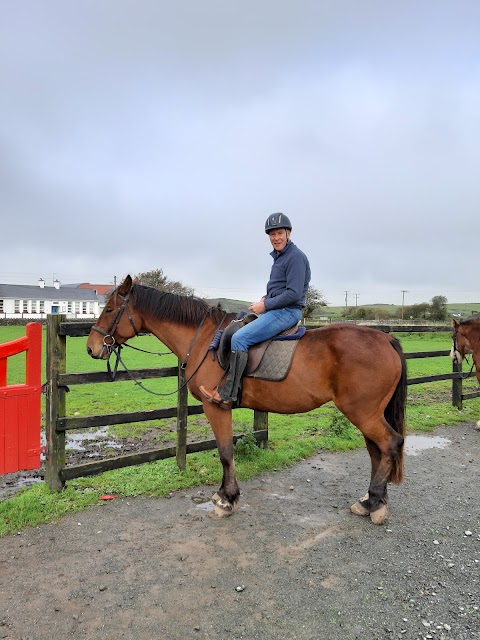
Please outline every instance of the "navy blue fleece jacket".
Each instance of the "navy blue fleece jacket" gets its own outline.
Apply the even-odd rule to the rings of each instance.
[[[270,254],[274,260],[267,288],[267,294],[264,299],[266,310],[276,309],[288,307],[301,309],[305,304],[306,295],[311,276],[309,261],[304,253],[289,240],[286,246],[281,252],[274,251]]]

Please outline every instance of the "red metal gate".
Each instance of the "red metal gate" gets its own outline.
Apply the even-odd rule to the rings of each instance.
[[[42,390],[41,381],[42,325],[38,323],[29,323],[26,327],[26,335],[16,340],[0,345],[0,475],[21,470],[35,469],[40,467],[40,458],[41,394]],[[26,351],[26,371],[25,384],[7,385],[7,358]]]

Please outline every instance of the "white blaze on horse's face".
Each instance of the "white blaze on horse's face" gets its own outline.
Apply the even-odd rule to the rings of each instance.
[[[454,350],[453,345],[450,352],[450,359],[451,357],[452,361],[456,361],[459,363],[461,363],[463,361],[463,357],[462,356],[459,352],[458,350]]]

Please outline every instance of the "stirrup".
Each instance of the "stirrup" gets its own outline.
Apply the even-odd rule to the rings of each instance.
[[[228,410],[232,409],[233,405],[233,401],[226,401],[221,398],[216,390],[211,394],[202,384],[199,389],[202,394],[209,402],[217,405],[223,409]],[[217,393],[219,400],[215,399],[215,393]]]

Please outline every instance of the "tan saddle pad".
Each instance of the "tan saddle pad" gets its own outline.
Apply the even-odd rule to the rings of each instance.
[[[250,347],[249,352],[249,358],[245,374],[245,377],[275,381],[283,380],[288,375],[295,350],[298,344],[298,340],[292,340],[278,341],[274,340],[265,342],[269,345],[262,350],[261,348],[264,343],[261,343],[254,348]],[[257,346],[261,349],[257,352],[261,355],[259,360],[255,358],[255,350]]]

